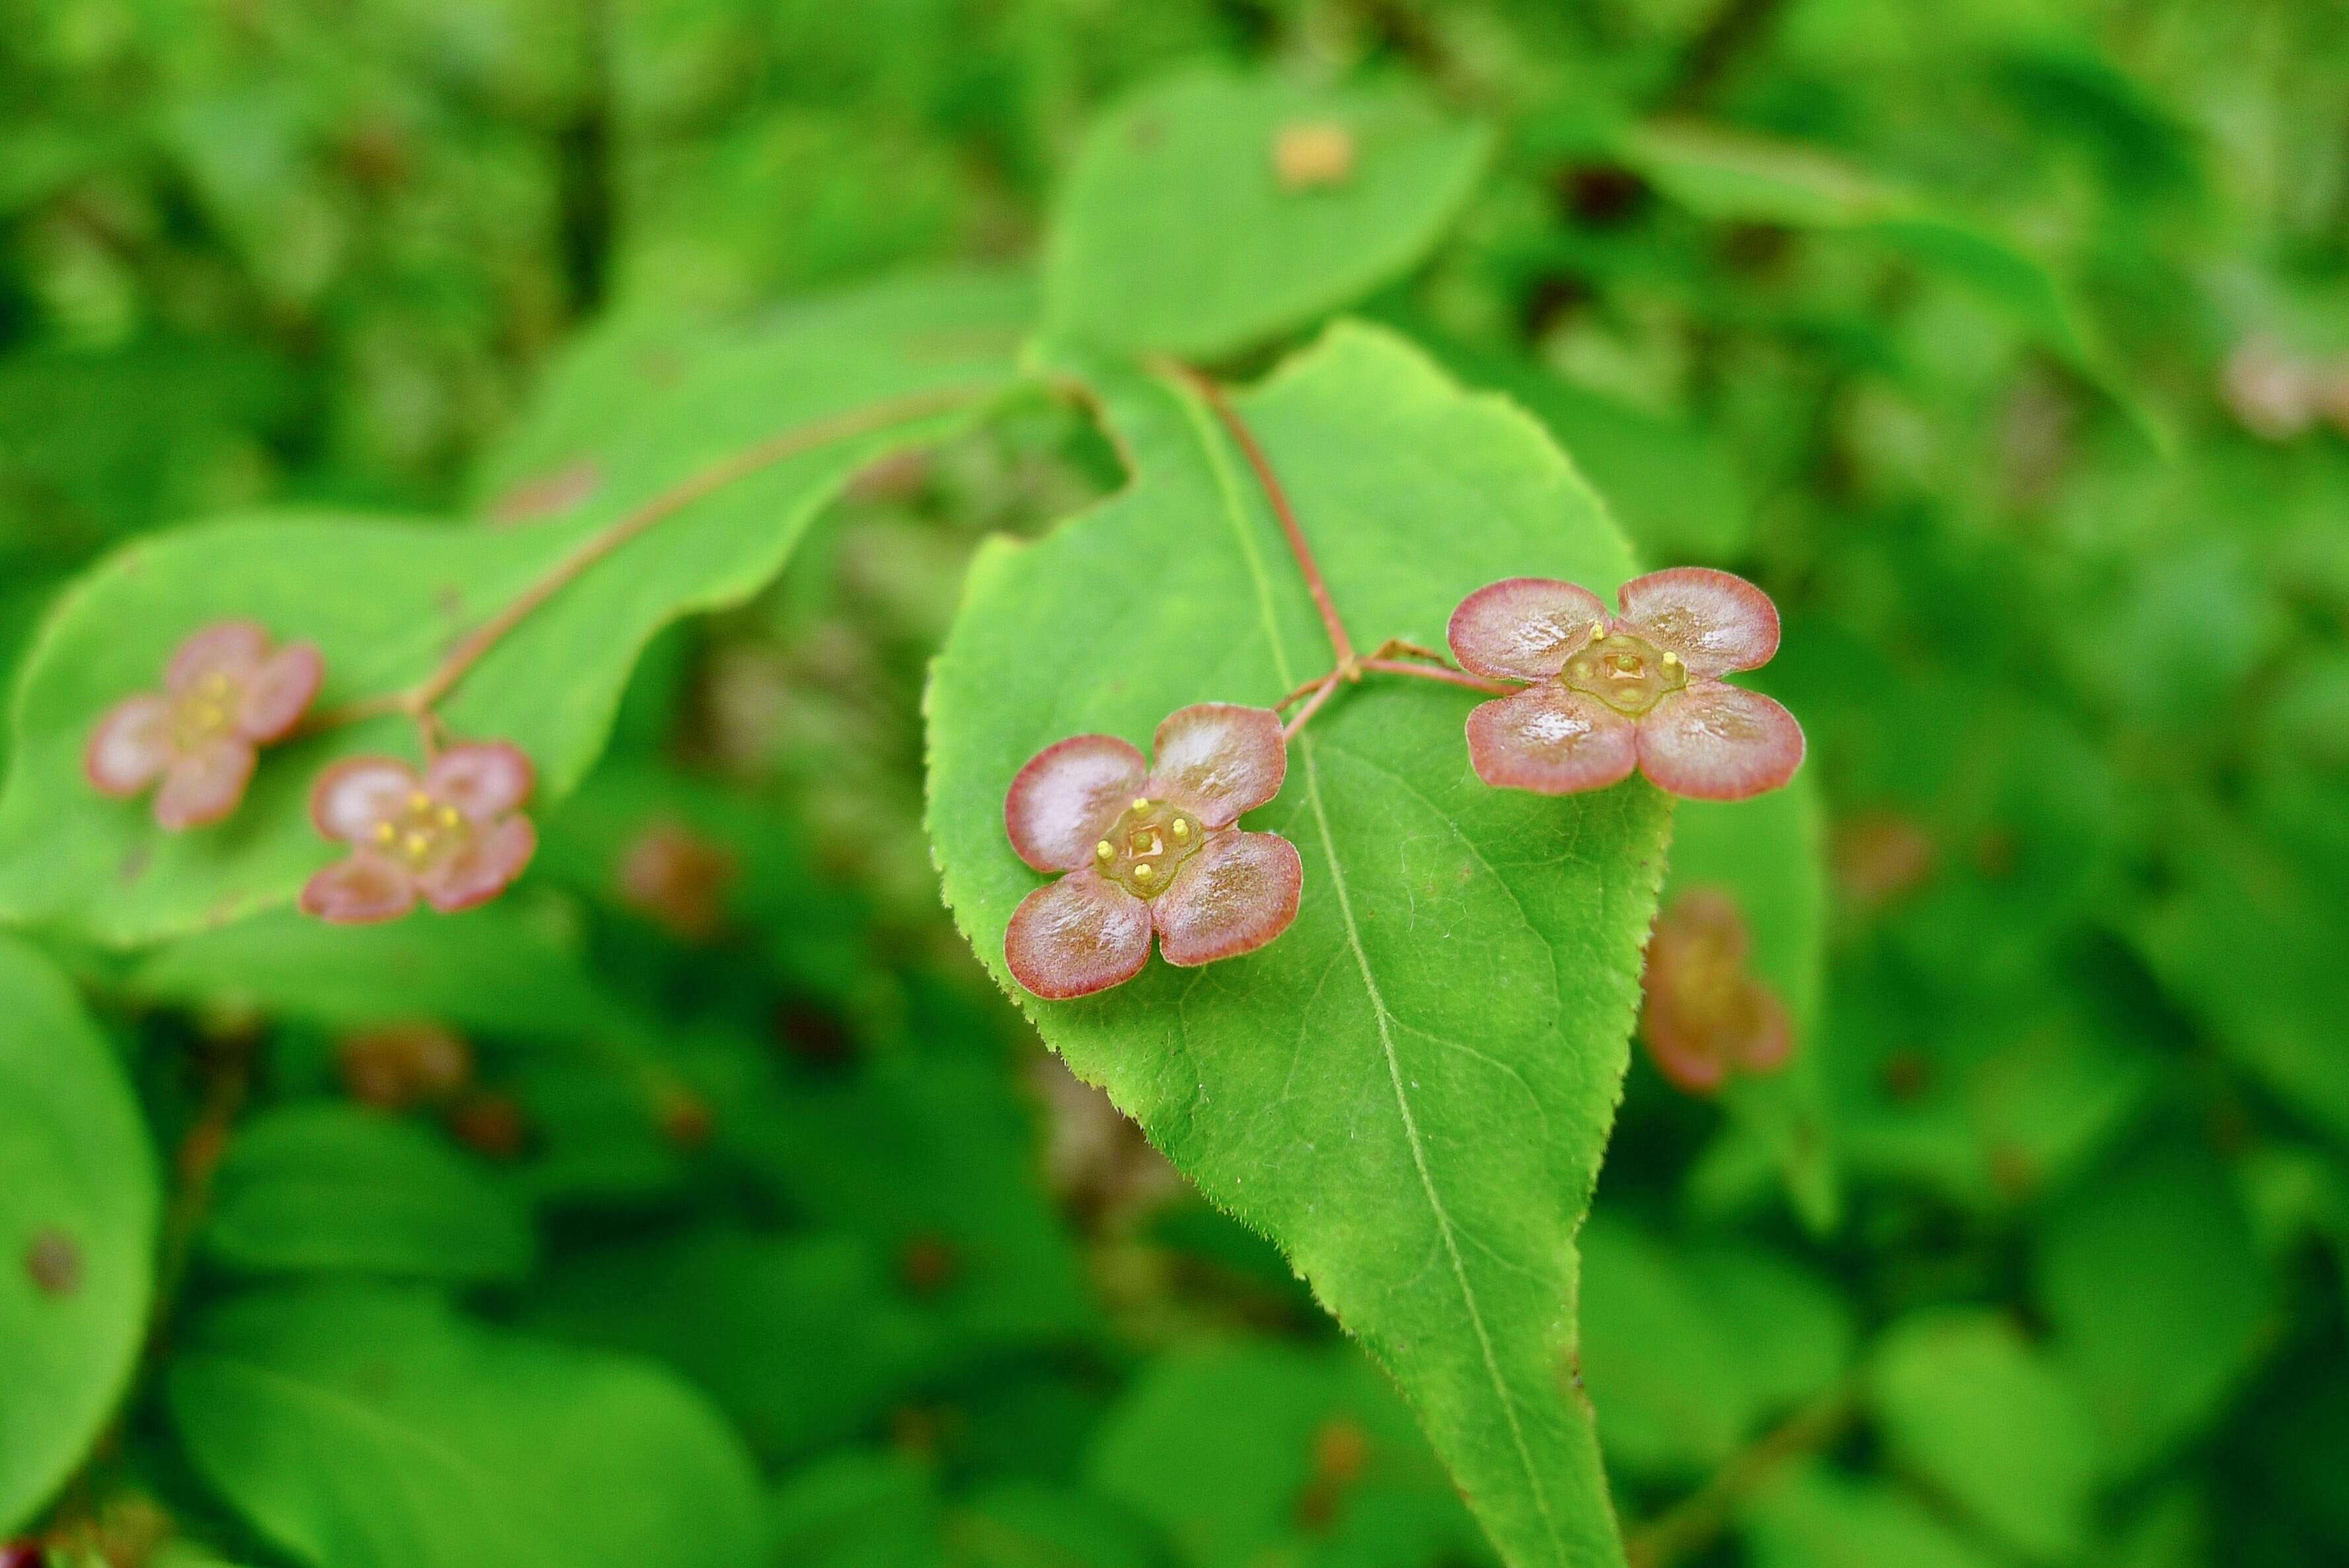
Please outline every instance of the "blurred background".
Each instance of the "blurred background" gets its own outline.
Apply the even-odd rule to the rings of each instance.
[[[1763,583],[1788,617],[1770,686],[1806,723],[1815,946],[1761,965],[1794,1013],[1810,1111],[1795,1178],[1761,1122],[1636,1060],[1588,1235],[1584,1371],[1640,1560],[1772,1567],[2349,1563],[2349,31],[2336,0],[1952,0],[1917,8],[1856,0],[0,0],[0,666],[76,571],[135,535],[232,506],[307,502],[495,517],[471,477],[575,332],[739,308],[938,262],[1030,264],[1056,181],[1091,117],[1124,88],[1206,57],[1322,79],[1399,74],[1503,131],[1495,168],[1433,263],[1371,304],[1467,379],[1509,390],[1554,428],[1653,564],[1716,563]],[[1102,1099],[1056,1067],[948,924],[921,830],[921,687],[971,549],[989,531],[1036,532],[1118,483],[1117,459],[1081,410],[1039,397],[954,446],[867,472],[755,606],[670,633],[638,675],[608,764],[549,824],[540,866],[498,909],[368,944],[267,920],[85,974],[128,1038],[165,1149],[230,1067],[269,1126],[229,1160],[190,1288],[310,1265],[270,1193],[269,1158],[343,1138],[353,1104],[398,1111],[460,1154],[492,1217],[448,1276],[491,1319],[661,1359],[709,1392],[774,1485],[780,1563],[1469,1564],[1488,1559],[1407,1416],[1268,1245],[1206,1208]],[[1672,181],[1616,153],[1625,123],[1692,122],[1767,137],[1811,194],[1848,176],[1930,208],[1935,226],[1870,222],[1832,203]],[[274,1563],[140,1413],[64,1511],[126,1562],[158,1518]]]

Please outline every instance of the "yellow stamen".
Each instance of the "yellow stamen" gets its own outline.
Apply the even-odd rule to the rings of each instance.
[[[454,807],[443,805],[438,812],[439,820],[442,826],[453,828],[460,821],[460,814]]]
[[[1113,859],[1115,854],[1114,848],[1109,841],[1104,840],[1097,842],[1095,851],[1097,858],[1105,862]]]
[[[1668,668],[1681,662],[1681,656],[1667,647],[1664,651],[1664,665]]]
[[[1187,841],[1190,831],[1190,825],[1187,820],[1177,818],[1171,823],[1170,831],[1176,843],[1181,843]]]
[[[1133,874],[1137,882],[1149,882],[1154,875],[1154,868],[1147,862],[1141,862],[1134,866]]]
[[[1594,643],[1604,640],[1609,634],[1604,624],[1596,624],[1592,629],[1589,640]]]
[[[380,821],[376,825],[374,835],[378,841],[388,845],[393,841],[397,836],[397,830],[389,821]]]
[[[1136,813],[1145,812],[1148,809],[1151,802],[1145,798],[1136,797],[1132,803],[1132,810]]]
[[[430,841],[427,834],[420,832],[410,832],[406,837],[404,843],[408,853],[412,856],[421,856],[429,846]]]
[[[431,798],[426,793],[419,789],[411,792],[407,804],[412,811],[422,812],[432,805]]]

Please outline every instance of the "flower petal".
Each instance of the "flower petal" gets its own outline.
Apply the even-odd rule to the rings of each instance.
[[[1562,795],[1609,787],[1631,774],[1639,758],[1633,722],[1599,701],[1550,682],[1480,706],[1470,713],[1466,726],[1471,762],[1479,777],[1495,787]]]
[[[1732,573],[1702,567],[1682,567],[1651,573],[1626,583],[1618,593],[1623,618],[1638,634],[1682,656],[1691,676],[1699,678],[1757,667],[1770,661],[1780,643],[1780,616],[1772,600],[1758,588]]]
[[[1161,723],[1154,738],[1154,764],[1145,793],[1165,799],[1196,814],[1206,827],[1221,828],[1277,797],[1286,775],[1287,751],[1280,718],[1269,709],[1221,703],[1204,703],[1179,709]]]
[[[1292,923],[1299,907],[1302,876],[1299,853],[1289,841],[1273,833],[1231,831],[1212,834],[1156,901],[1153,911],[1164,956],[1172,965],[1193,966],[1252,952],[1279,936]]]
[[[429,867],[415,878],[421,892],[435,909],[448,914],[470,908],[493,898],[517,879],[535,851],[535,829],[528,818],[516,814],[495,822],[456,852]]]
[[[238,710],[237,726],[243,737],[258,744],[281,739],[295,727],[317,693],[323,678],[323,659],[316,646],[305,642],[285,646],[259,665],[246,681]]]
[[[124,699],[107,711],[91,735],[85,752],[85,775],[92,786],[104,794],[120,799],[134,795],[152,782],[171,761],[171,705],[163,696],[143,692]]]
[[[1665,697],[1640,721],[1637,735],[1639,766],[1651,781],[1672,793],[1696,799],[1734,800],[1775,789],[1789,780],[1803,760],[1806,743],[1798,723],[1785,707],[1765,696],[1714,681],[1701,681]]]
[[[1590,627],[1607,620],[1605,604],[1588,590],[1572,583],[1538,578],[1516,578],[1495,583],[1470,594],[1454,611],[1446,634],[1451,648],[1464,668],[1486,676],[1537,681],[1556,676]]]
[[[1073,873],[1029,893],[1015,912],[1006,934],[1005,956],[1012,974],[1025,988],[1044,1000],[1064,1000],[1100,992],[1133,977],[1147,964],[1152,931],[1150,913],[1144,902],[1089,868]]]
[[[220,622],[200,628],[184,640],[175,651],[167,669],[166,686],[174,696],[190,690],[211,676],[218,675],[239,684],[268,656],[270,640],[266,629],[256,622],[240,619]]]
[[[303,889],[298,904],[303,912],[332,923],[358,924],[394,920],[409,913],[418,900],[417,885],[408,870],[392,860],[362,848],[315,874]]]
[[[421,784],[411,767],[395,758],[352,758],[332,766],[318,777],[313,789],[310,807],[313,822],[326,837],[357,844],[368,841],[377,823],[398,810]]]
[[[1731,1054],[1738,1067],[1750,1073],[1767,1073],[1785,1065],[1793,1054],[1794,1036],[1791,1019],[1785,1006],[1774,992],[1758,981],[1749,981],[1745,1001],[1748,1026],[1731,1043]]]
[[[1658,1016],[1652,1009],[1641,1021],[1641,1037],[1657,1069],[1667,1081],[1686,1093],[1702,1096],[1717,1092],[1728,1074],[1721,1039],[1707,1031],[1681,1027],[1676,1021]]]
[[[1072,871],[1090,864],[1095,842],[1143,787],[1148,770],[1141,752],[1124,740],[1106,735],[1081,735],[1060,741],[1035,755],[1015,777],[1006,796],[1006,830],[1018,855],[1037,871]]]
[[[465,743],[449,748],[429,763],[422,787],[436,800],[453,807],[475,822],[485,822],[523,803],[534,785],[534,769],[527,754],[509,742]]]
[[[231,814],[241,800],[255,767],[256,756],[251,744],[236,737],[222,736],[174,757],[166,769],[152,808],[156,821],[168,830],[176,831],[217,821]]]

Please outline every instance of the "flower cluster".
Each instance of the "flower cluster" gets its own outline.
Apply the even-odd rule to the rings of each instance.
[[[1791,1022],[1779,998],[1749,972],[1751,938],[1744,918],[1733,898],[1714,888],[1694,888],[1677,898],[1659,920],[1650,942],[1643,982],[1642,1037],[1660,1072],[1673,1085],[1692,1095],[1717,1093],[1733,1072],[1756,1074],[1773,1071],[1788,1061],[1795,1045]]]
[[[323,835],[353,846],[349,855],[316,873],[300,893],[300,908],[332,923],[369,923],[407,914],[420,899],[444,913],[468,909],[495,896],[515,879],[533,854],[537,838],[529,819],[517,812],[533,787],[533,770],[526,755],[509,743],[465,743],[440,752],[420,777],[407,763],[389,758],[357,758],[339,763],[320,776],[312,794],[311,817]]]
[[[255,769],[258,748],[284,738],[295,727],[321,686],[324,666],[317,648],[303,642],[274,649],[267,629],[250,620],[231,620],[202,627],[181,644],[167,665],[162,693],[140,693],[120,700],[102,717],[85,749],[84,765],[88,780],[103,794],[128,799],[160,780],[151,811],[166,830],[178,831],[219,821],[235,810]]]
[[[1027,895],[1012,916],[1006,936],[1006,963],[1020,984],[1039,997],[1059,1001],[1102,991],[1133,977],[1147,964],[1154,934],[1167,963],[1187,967],[1254,951],[1285,932],[1299,909],[1303,871],[1296,849],[1276,834],[1237,830],[1238,817],[1275,798],[1286,775],[1287,749],[1279,720],[1270,710],[1213,703],[1183,707],[1157,727],[1154,769],[1128,742],[1107,735],[1083,735],[1059,742],[1032,758],[1013,780],[1006,802],[1006,828],[1016,853],[1034,870],[1069,873]]]
[[[1720,676],[1765,665],[1779,645],[1779,617],[1767,595],[1731,573],[1702,568],[1678,568],[1644,575],[1622,585],[1614,615],[1586,588],[1556,580],[1522,578],[1495,583],[1468,596],[1451,617],[1448,640],[1460,665],[1480,676],[1529,684],[1525,690],[1479,706],[1466,721],[1471,762],[1481,779],[1496,787],[1562,794],[1605,788],[1639,770],[1661,789],[1695,799],[1734,800],[1778,788],[1790,779],[1804,758],[1804,734],[1789,712],[1767,696],[1723,683]]]

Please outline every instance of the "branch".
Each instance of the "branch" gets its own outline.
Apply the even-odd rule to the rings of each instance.
[[[1626,1539],[1626,1553],[1630,1568],[1668,1568],[1709,1545],[1732,1522],[1740,1507],[1787,1462],[1825,1447],[1837,1439],[1857,1412],[1850,1389],[1839,1387],[1795,1414],[1731,1459],[1702,1486]]]

